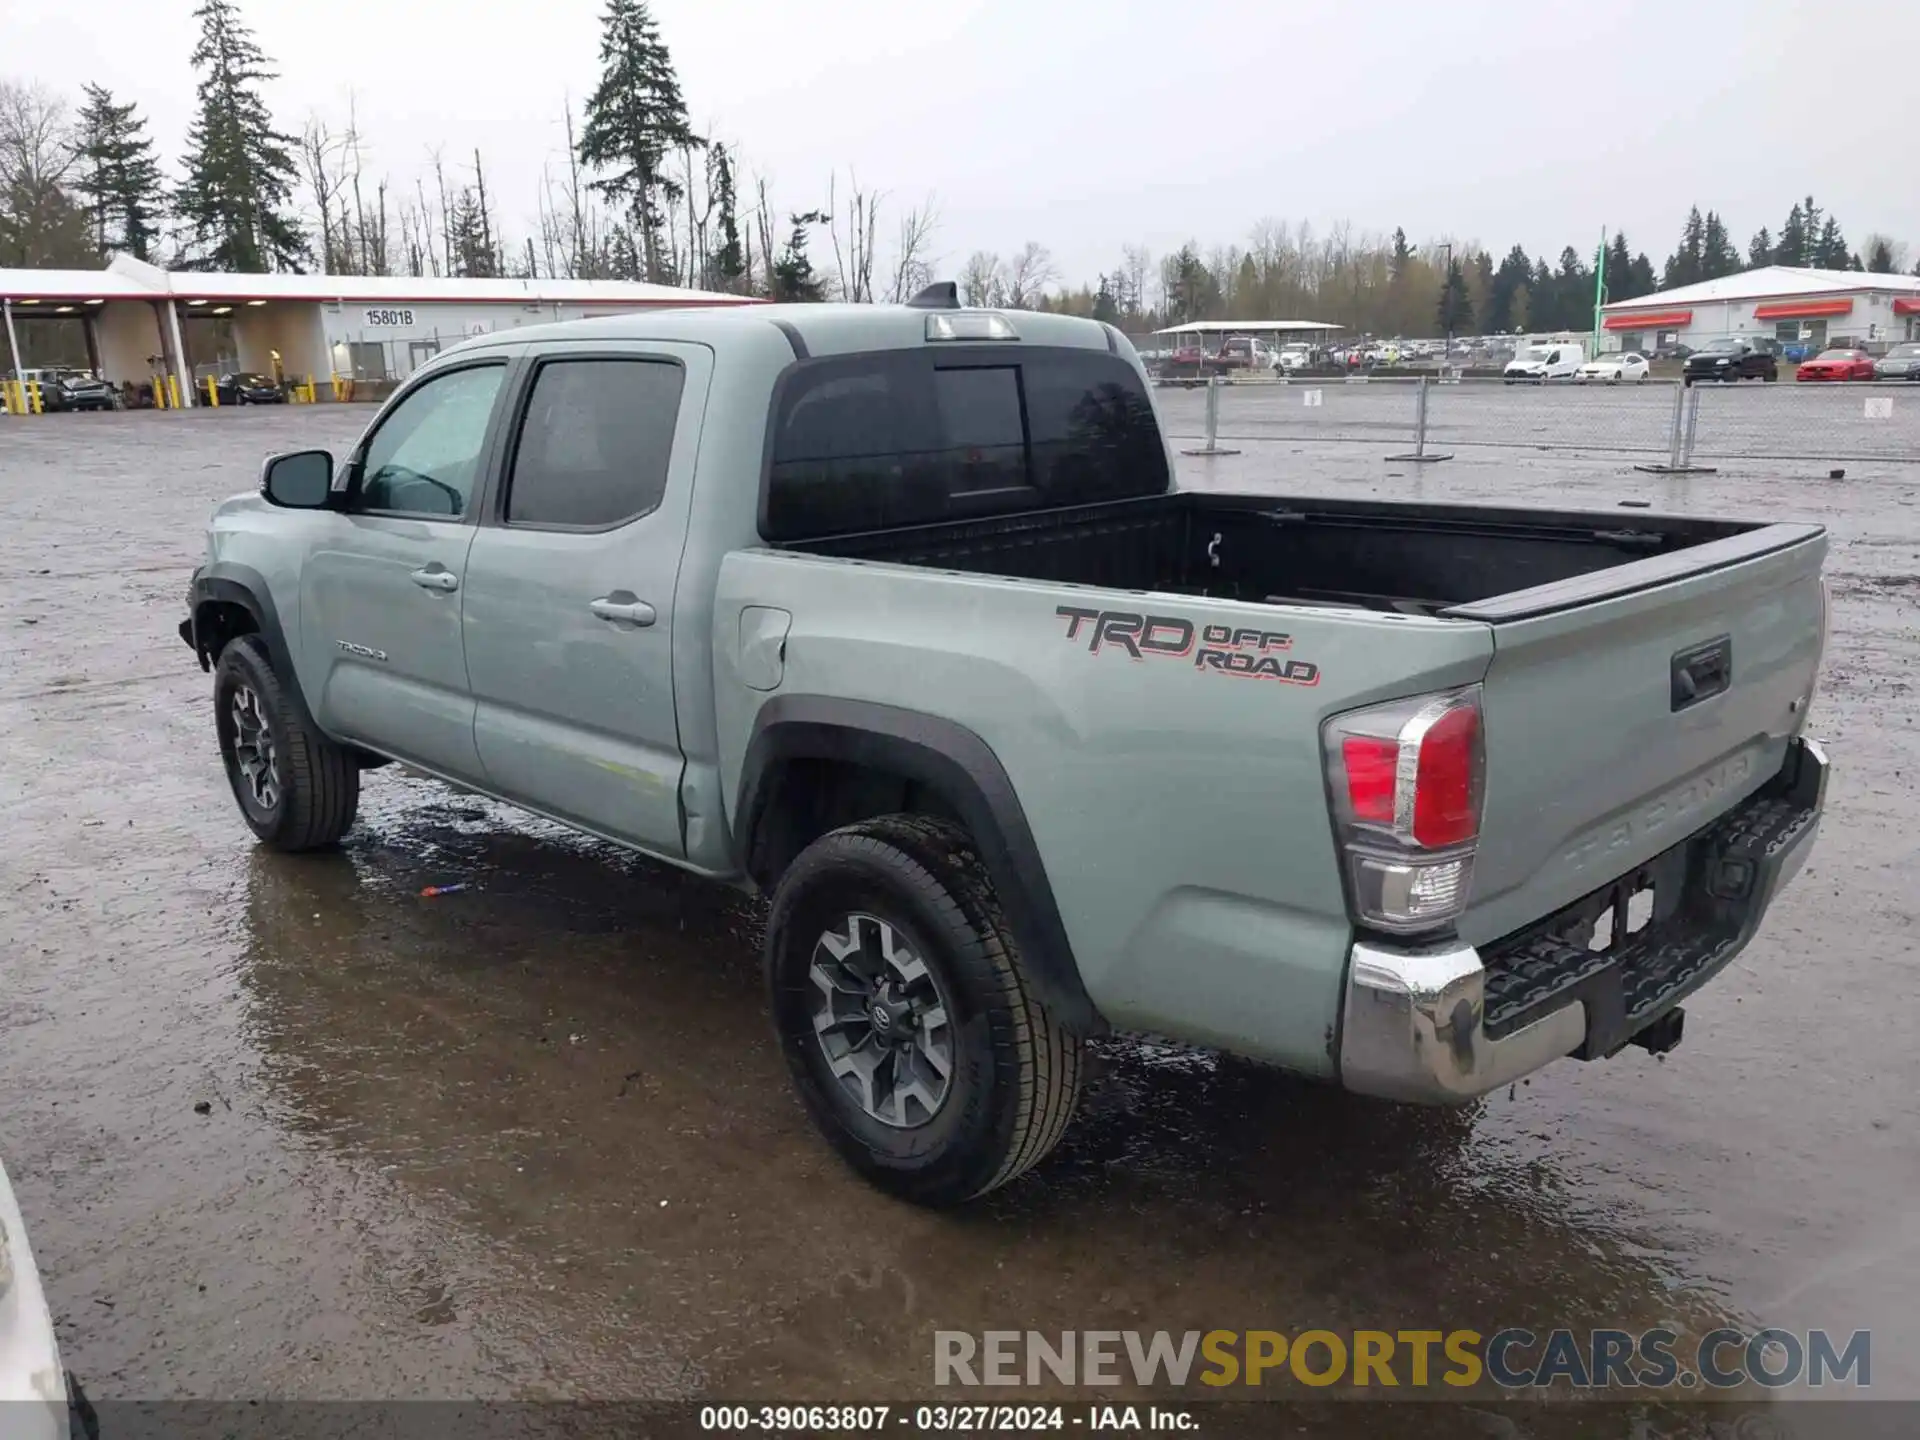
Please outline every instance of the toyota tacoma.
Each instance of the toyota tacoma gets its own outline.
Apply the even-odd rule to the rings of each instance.
[[[387,401],[348,455],[303,451],[267,460],[260,490],[217,507],[180,633],[213,676],[215,735],[241,815],[262,842],[292,852],[334,844],[352,826],[363,770],[390,760],[770,899],[763,956],[774,1027],[805,1108],[852,1166],[892,1192],[932,1205],[960,1202],[1012,1179],[1048,1154],[1073,1114],[1090,1037],[1150,1031],[1399,1101],[1462,1103],[1559,1060],[1676,1044],[1685,1000],[1745,947],[1815,840],[1828,762],[1803,731],[1825,640],[1824,531],[1817,525],[1180,490],[1136,352],[1114,327],[1074,317],[966,309],[938,286],[910,305],[692,308],[517,330],[447,350]]]

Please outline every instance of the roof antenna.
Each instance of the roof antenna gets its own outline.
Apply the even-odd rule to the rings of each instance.
[[[959,309],[960,305],[956,282],[950,281],[930,283],[906,303],[912,308],[929,309]]]

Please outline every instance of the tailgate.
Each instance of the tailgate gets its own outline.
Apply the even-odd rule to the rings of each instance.
[[[1459,929],[1470,943],[1487,943],[1549,914],[1632,871],[1718,817],[1774,776],[1807,710],[1822,649],[1825,605],[1819,574],[1827,543],[1819,526],[1778,525],[1563,583],[1460,607],[1449,613],[1489,621],[1496,649],[1484,686],[1486,790],[1471,909]]]

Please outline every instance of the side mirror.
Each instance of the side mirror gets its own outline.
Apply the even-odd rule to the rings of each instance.
[[[307,450],[269,457],[262,467],[261,492],[270,503],[286,508],[307,509],[326,508],[330,502],[334,465],[330,452],[323,450]]]

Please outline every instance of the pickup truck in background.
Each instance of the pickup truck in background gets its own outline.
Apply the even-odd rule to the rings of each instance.
[[[771,899],[764,955],[773,1022],[799,1093],[822,1132],[863,1175],[921,1203],[959,1203],[1018,1176],[1057,1143],[1074,1109],[1088,1037],[1148,1030],[1400,1101],[1460,1103],[1569,1055],[1589,1060],[1681,1039],[1681,1003],[1743,948],[1815,839],[1828,762],[1803,730],[1825,639],[1824,531],[1816,525],[1180,491],[1140,363],[1112,326],[1058,315],[963,310],[938,286],[911,305],[694,308],[515,330],[449,349],[399,390],[342,462],[314,450],[269,459],[260,491],[217,508],[180,631],[214,679],[217,742],[241,813],[261,841],[289,851],[334,844],[352,825],[363,770],[392,760]]]
[[[1771,382],[1778,380],[1779,355],[1773,341],[1762,339],[1721,338],[1711,341],[1687,355],[1683,364],[1683,384],[1690,385],[1701,381],[1734,382],[1751,378]]]

